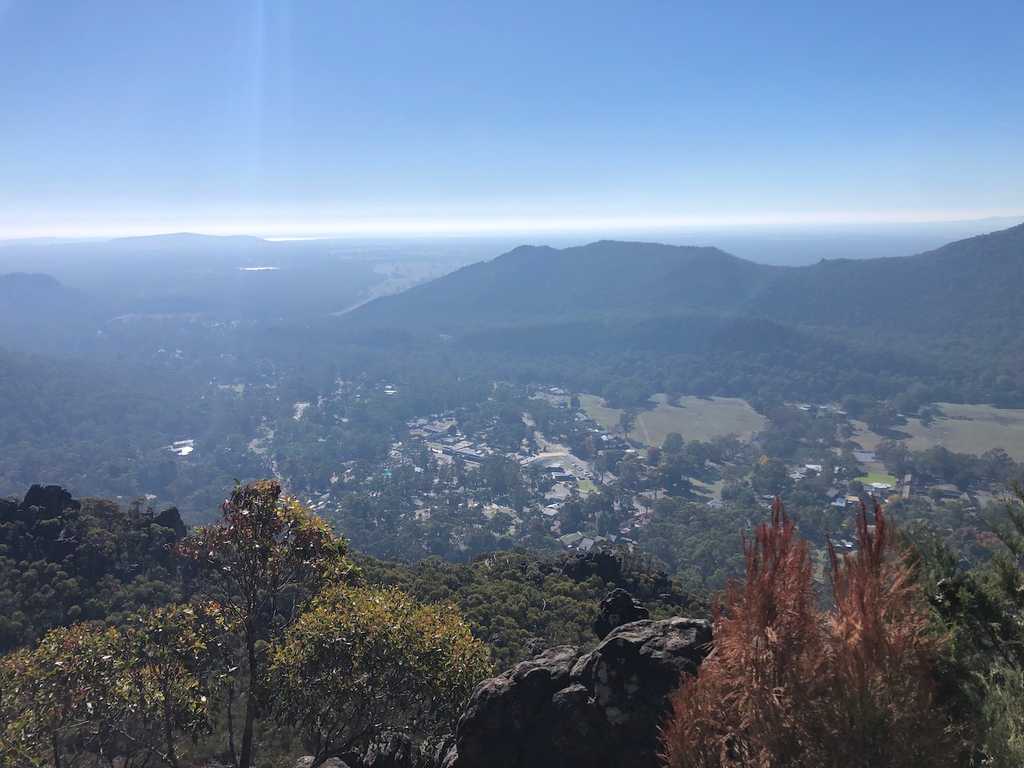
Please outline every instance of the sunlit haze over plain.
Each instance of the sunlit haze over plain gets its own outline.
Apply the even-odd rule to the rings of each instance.
[[[69,3],[0,0],[0,239],[132,235],[180,231],[277,237],[654,231],[682,227],[772,227],[944,221],[1024,214],[1024,77],[1018,40],[1024,12],[1019,2],[992,2],[973,9],[959,3],[859,3],[828,11],[813,3],[739,4],[712,13],[702,4],[520,3],[516,4],[279,2]]]

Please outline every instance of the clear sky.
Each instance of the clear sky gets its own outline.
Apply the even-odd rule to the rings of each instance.
[[[584,228],[595,221],[648,226],[674,223],[708,224],[969,218],[1024,213],[1024,2],[639,2],[465,2],[178,0],[172,2],[0,0],[0,237],[136,233],[185,230],[277,235]]]

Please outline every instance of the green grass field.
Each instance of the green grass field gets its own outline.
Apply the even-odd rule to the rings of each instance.
[[[597,486],[590,480],[585,478],[578,481],[578,487],[579,491],[582,496],[586,496],[597,491]]]
[[[706,399],[689,396],[682,397],[678,406],[669,405],[664,395],[656,395],[652,403],[652,407],[638,414],[629,437],[645,444],[660,446],[668,434],[675,432],[681,434],[684,439],[706,441],[716,437],[734,435],[747,441],[764,427],[765,419],[751,408],[747,402],[736,398],[718,398]],[[601,398],[591,395],[581,395],[581,404],[588,415],[606,429],[613,431],[617,428],[622,410],[608,407]]]
[[[883,483],[895,486],[897,479],[895,476],[883,473],[872,472],[855,479],[865,485],[869,485],[872,483]]]

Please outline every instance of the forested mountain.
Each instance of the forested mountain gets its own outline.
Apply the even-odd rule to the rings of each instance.
[[[47,274],[14,272],[6,274],[0,274],[0,301],[26,303],[33,302],[48,302],[59,298],[64,295],[64,290],[59,281]]]
[[[71,329],[78,330],[96,318],[96,308],[88,296],[65,285],[51,274],[34,272],[11,272],[0,275],[0,345],[16,346],[36,351],[47,350],[56,345],[61,345]]]
[[[201,314],[222,320],[312,317],[346,309],[367,297],[373,288],[404,286],[444,271],[445,258],[404,246],[372,245],[330,240],[270,241],[254,237],[175,234],[51,244],[0,243],[0,273],[44,272],[78,295],[78,299],[65,302],[64,312],[78,311],[86,300],[96,309],[88,330],[93,333],[111,318],[138,315]],[[5,294],[0,276],[0,301]]]
[[[977,335],[1007,332],[1009,323],[1018,323],[1024,314],[1024,296],[1019,289],[1024,280],[1024,224],[1011,228],[954,242],[932,251],[908,257],[862,260],[823,261],[815,265],[789,270],[749,309],[786,322],[864,330],[891,328],[895,323],[904,331],[943,335],[953,332]]]
[[[896,321],[909,330],[948,331],[953,322],[979,332],[1002,327],[1008,318],[1020,318],[1024,302],[1017,288],[1024,277],[1024,224],[1001,231],[958,241],[920,255],[895,258],[822,261],[813,266],[788,268],[756,264],[710,247],[669,246],[650,243],[605,241],[564,249],[523,245],[489,262],[480,262],[395,296],[378,299],[352,313],[352,320],[367,325],[436,329],[448,333],[487,327],[600,317],[648,317],[695,311],[768,317],[793,324],[846,328],[889,327]]]
[[[652,243],[601,241],[589,245],[559,249],[542,246],[521,246],[491,261],[474,264],[393,297],[379,299],[353,312],[353,321],[370,325],[423,327],[424,323],[446,332],[498,325],[612,316],[640,317],[686,310],[726,311],[740,308],[789,269],[752,263],[711,247],[670,246]]]
[[[1009,404],[1024,403],[1019,329],[1024,310],[1019,288],[1024,277],[1024,224],[1013,228],[952,243],[929,253],[897,258],[826,261],[807,267],[771,267],[740,259],[717,249],[606,241],[565,249],[522,247],[394,296],[375,300],[344,317],[346,328],[402,329],[427,339],[442,334],[477,350],[494,354],[505,375],[529,366],[554,372],[577,386],[593,387],[596,380],[636,378],[661,390],[771,398],[782,393],[764,389],[765,383],[785,381],[791,396],[838,399],[848,394],[884,398],[914,392],[905,408],[931,400]]]

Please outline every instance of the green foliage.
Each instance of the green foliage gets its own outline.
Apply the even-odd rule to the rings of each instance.
[[[930,591],[937,626],[950,637],[951,647],[943,677],[945,694],[960,710],[962,719],[972,722],[976,747],[975,764],[1009,768],[1019,767],[1024,751],[1024,601],[1024,577],[1019,566],[1024,552],[1024,492],[1018,487],[996,527],[1003,546],[989,562],[969,571],[960,570],[954,557],[946,548],[928,539],[916,542],[920,563],[920,579]]]
[[[281,486],[275,481],[259,481],[236,489],[222,508],[222,519],[219,524],[198,528],[178,545],[178,554],[198,565],[202,578],[198,589],[222,604],[234,624],[247,625],[263,639],[278,625],[293,615],[297,604],[318,590],[326,580],[343,576],[348,566],[346,542],[335,537],[325,522],[309,512],[295,499],[281,497]]]
[[[762,516],[751,512],[748,504],[726,504],[717,509],[710,508],[705,504],[670,498],[663,498],[655,502],[652,520],[638,533],[638,539],[644,550],[659,559],[687,590],[701,591],[724,586],[728,578],[742,572],[741,534]]]
[[[10,768],[72,765],[81,757],[105,762],[119,755],[145,763],[153,759],[173,768],[179,766],[177,740],[181,734],[197,734],[209,728],[211,713],[211,683],[215,681],[223,638],[223,624],[217,606],[168,606],[131,622],[122,630],[83,624],[51,630],[35,648],[18,650],[0,661],[0,750]]]
[[[237,666],[245,675],[245,708],[241,744],[237,759],[238,768],[248,768],[252,764],[255,722],[265,694],[267,646],[294,622],[304,603],[329,581],[344,578],[352,573],[344,540],[335,537],[326,523],[303,508],[296,500],[282,497],[278,482],[268,480],[237,487],[223,507],[221,524],[198,529],[179,544],[178,553],[197,564],[201,572],[199,592],[222,605],[227,619],[236,630],[240,653]],[[232,732],[230,749],[235,752]]]
[[[420,740],[452,729],[461,708],[476,683],[490,672],[485,645],[475,639],[453,606],[421,605],[394,588],[336,587],[319,596],[312,605],[288,631],[273,652],[270,673],[274,694],[273,709],[280,720],[298,730],[317,762],[364,748],[382,733],[402,731]]]
[[[142,723],[138,731],[149,734],[148,741],[162,743],[162,759],[173,766],[177,765],[176,733],[194,735],[211,731],[213,727],[215,696],[226,682],[230,661],[228,635],[230,628],[218,604],[207,603],[191,605],[170,605],[136,617],[122,631],[126,662],[124,673],[126,680],[137,693],[133,718]]]
[[[987,764],[1000,768],[1015,768],[1024,764],[1024,669],[997,663],[983,679],[985,695],[980,718],[987,728],[983,747]]]
[[[434,558],[412,565],[360,559],[360,566],[367,582],[397,586],[424,603],[455,603],[476,636],[489,645],[495,665],[502,670],[542,649],[561,644],[587,646],[597,642],[592,627],[599,602],[609,590],[619,585],[644,602],[656,619],[686,611],[689,616],[706,613],[706,606],[680,591],[677,585],[638,557],[623,556],[618,573],[607,573],[608,579],[585,571],[575,576],[566,566],[573,558],[544,556],[513,550],[482,556],[468,564],[448,563]]]

